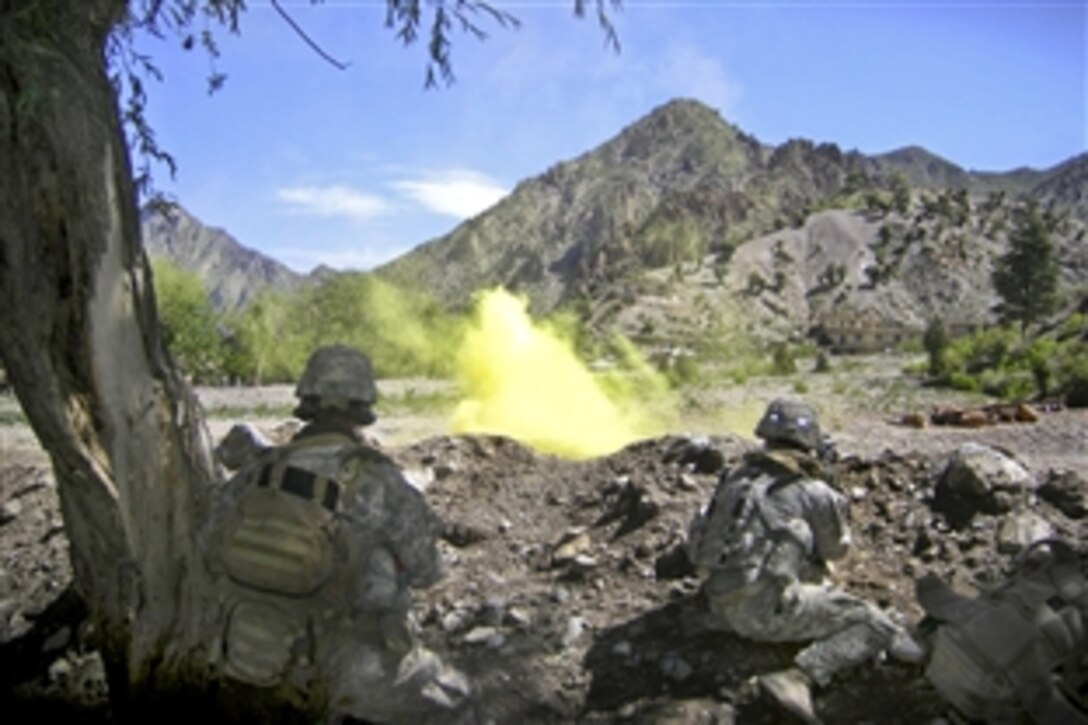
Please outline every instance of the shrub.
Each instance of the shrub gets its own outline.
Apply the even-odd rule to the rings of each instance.
[[[923,338],[923,344],[928,356],[929,364],[928,369],[930,376],[939,377],[944,374],[946,367],[945,355],[950,339],[946,326],[941,318],[935,317],[928,322]]]
[[[195,381],[206,382],[217,380],[223,376],[225,350],[218,330],[219,316],[209,299],[204,283],[195,273],[189,272],[163,259],[152,261],[157,307],[161,323],[161,329],[164,342],[181,369]]]
[[[1088,315],[1079,312],[1071,315],[1062,323],[1057,333],[1059,340],[1065,340],[1082,336],[1088,331]]]
[[[669,384],[673,387],[678,387],[689,384],[699,379],[700,367],[693,356],[689,355],[683,355],[678,357],[675,361],[669,368],[666,373]]]
[[[1088,407],[1088,343],[1078,342],[1066,346],[1059,352],[1055,365],[1056,388],[1055,392],[1061,395],[1068,406],[1073,407]]]
[[[789,375],[797,372],[797,367],[794,353],[787,344],[781,343],[774,346],[772,353],[772,362],[771,373],[778,375]]]
[[[955,389],[971,392],[977,392],[981,389],[978,379],[974,376],[958,371],[954,371],[948,375],[947,381],[949,386]]]
[[[754,271],[749,274],[745,291],[749,296],[758,296],[767,286],[766,280],[757,272]]]
[[[1038,337],[1022,343],[1012,327],[994,327],[956,340],[947,347],[944,359],[944,372],[936,379],[941,383],[961,390],[980,391],[1009,400],[1023,400],[1035,395],[1042,397],[1060,395],[1072,406],[1088,405],[1088,342],[1077,338],[1070,339],[1059,337]]]
[[[985,370],[977,378],[979,388],[985,393],[1005,400],[1022,401],[1030,397],[1035,387],[1032,375],[1027,370]]]
[[[948,370],[957,370],[975,375],[987,369],[999,368],[1017,343],[1017,334],[1009,327],[993,327],[985,329],[970,336],[957,339],[947,346],[945,354],[945,363]]]

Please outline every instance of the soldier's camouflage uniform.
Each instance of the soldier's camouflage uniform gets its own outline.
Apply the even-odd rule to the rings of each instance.
[[[740,468],[722,480],[708,509],[695,516],[687,542],[692,560],[709,571],[704,586],[714,625],[753,640],[771,642],[813,642],[798,654],[795,664],[817,684],[826,684],[835,672],[857,665],[889,647],[900,628],[875,606],[827,583],[828,563],[845,555],[850,544],[845,497],[818,476],[821,464],[800,450],[778,449],[749,454]],[[756,492],[757,510],[751,516],[758,526],[735,520],[744,506],[740,498],[745,488]],[[728,541],[759,538],[732,545]],[[730,531],[738,526],[750,529],[745,532]]]
[[[209,608],[210,653],[213,663],[229,676],[263,687],[284,688],[299,698],[302,709],[381,722],[432,722],[450,719],[470,690],[464,678],[414,641],[409,622],[410,588],[428,588],[443,575],[437,544],[441,522],[392,461],[344,433],[310,424],[287,447],[266,449],[224,485],[206,534],[207,565],[216,583],[215,605]],[[286,553],[278,529],[266,538],[258,528],[226,542],[232,519],[255,487],[281,488],[324,505],[330,513],[325,526],[336,531],[333,573],[314,593],[288,595],[240,583],[230,567],[296,566]],[[270,663],[282,640],[293,638],[288,650]],[[238,624],[234,612],[258,612]],[[281,625],[275,620],[280,613],[298,625]],[[304,561],[308,550],[299,543],[297,556]]]

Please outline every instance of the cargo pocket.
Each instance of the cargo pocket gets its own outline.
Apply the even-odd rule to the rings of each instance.
[[[304,617],[293,616],[271,605],[251,602],[243,602],[236,605],[231,612],[227,621],[224,646],[225,672],[231,677],[259,687],[273,686],[282,682],[300,645],[304,644],[307,631]]]

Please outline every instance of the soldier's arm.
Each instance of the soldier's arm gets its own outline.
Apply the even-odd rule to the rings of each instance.
[[[395,466],[391,464],[382,473],[385,491],[384,497],[387,508],[386,538],[407,585],[414,588],[425,588],[433,585],[442,577],[443,569],[437,543],[442,531],[442,522],[426,501],[421,493],[406,481]]]
[[[809,522],[813,532],[817,553],[822,560],[829,561],[840,559],[847,553],[851,540],[847,516],[848,501],[841,494],[822,481],[815,480],[806,487],[806,505],[809,510]]]

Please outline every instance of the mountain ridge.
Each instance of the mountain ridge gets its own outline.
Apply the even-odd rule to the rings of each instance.
[[[776,146],[764,145],[697,100],[679,99],[661,105],[599,146],[522,181],[495,206],[373,271],[382,278],[425,289],[447,307],[466,308],[477,289],[500,285],[527,296],[535,313],[547,313],[562,305],[577,304],[590,320],[623,322],[607,311],[618,299],[634,310],[644,298],[652,303],[633,331],[663,325],[650,314],[661,304],[654,292],[664,286],[693,306],[697,296],[687,285],[718,306],[737,308],[779,337],[801,335],[840,313],[860,314],[915,329],[930,315],[961,319],[966,326],[985,324],[994,300],[988,270],[1004,246],[1016,202],[1031,197],[1064,220],[1058,239],[1069,279],[1088,277],[1084,237],[1088,213],[1088,152],[1045,170],[1020,168],[1007,172],[971,172],[917,145],[871,155],[805,139],[791,139]],[[851,243],[830,256],[792,233],[812,226],[840,231]],[[766,265],[766,247],[780,244],[824,260],[824,269],[788,264]],[[288,287],[301,283],[297,277],[256,274],[256,284]],[[188,256],[203,260],[204,273],[217,274],[216,256],[207,250]],[[897,190],[906,192],[905,206],[895,209]],[[240,305],[254,293],[235,292],[232,298]],[[151,242],[148,249],[170,253],[172,247]]]
[[[298,274],[276,260],[242,244],[223,229],[206,225],[184,207],[175,204],[164,208],[145,208],[141,216],[141,234],[149,256],[165,258],[181,268],[196,274],[204,281],[212,304],[218,309],[232,311],[240,309],[267,287],[289,292],[304,285],[307,276]]]
[[[1045,171],[969,172],[915,145],[874,156],[840,149],[836,144],[794,138],[774,147],[763,145],[696,100],[671,100],[630,125],[601,146],[525,180],[492,209],[376,270],[401,283],[419,282],[447,304],[464,305],[474,289],[500,283],[530,297],[534,311],[546,312],[575,297],[599,297],[607,286],[640,269],[695,262],[712,254],[727,256],[743,242],[783,229],[801,227],[812,213],[849,201],[850,194],[890,192],[900,175],[916,195],[950,189],[963,189],[969,194],[1033,195],[1084,218],[1084,189],[1088,184],[1088,165],[1075,158]]]

